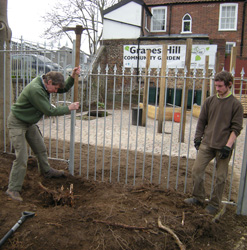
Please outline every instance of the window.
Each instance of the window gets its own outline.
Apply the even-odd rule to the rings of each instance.
[[[191,33],[192,29],[192,20],[190,15],[188,14],[184,15],[184,16],[182,20],[182,33]]]
[[[167,8],[165,7],[161,8],[152,8],[152,31],[166,31],[166,24],[167,12]]]
[[[222,4],[220,5],[219,22],[219,30],[222,31],[230,31],[237,30],[237,24],[238,8],[238,4],[229,3],[227,4]]]
[[[226,46],[225,51],[226,54],[230,54],[231,52],[231,48],[236,46],[236,43],[234,42],[226,42]]]

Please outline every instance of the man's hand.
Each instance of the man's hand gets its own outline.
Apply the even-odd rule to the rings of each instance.
[[[70,111],[73,110],[77,110],[79,107],[79,102],[73,102],[75,103],[71,103],[68,107]]]
[[[221,159],[225,159],[229,157],[231,150],[231,148],[227,146],[224,146],[219,152],[219,158]]]
[[[80,73],[80,66],[76,67],[72,70],[72,72],[71,77],[74,78],[75,78],[75,75],[79,75]]]
[[[194,141],[194,145],[196,149],[196,150],[200,150],[199,149],[201,142],[201,138],[195,138]]]

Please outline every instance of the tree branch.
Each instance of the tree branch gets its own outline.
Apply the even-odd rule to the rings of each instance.
[[[171,234],[175,240],[178,245],[180,249],[181,250],[186,250],[186,248],[175,233],[172,231],[173,230],[168,227],[163,225],[162,224],[160,218],[158,218],[158,226],[159,228],[164,230]]]
[[[143,227],[135,226],[127,225],[119,223],[109,222],[110,221],[97,220],[93,220],[94,223],[100,223],[105,224],[110,226],[119,227],[127,229],[140,230],[148,230],[153,228],[150,227]]]

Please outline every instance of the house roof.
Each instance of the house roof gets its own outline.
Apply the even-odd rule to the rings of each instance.
[[[123,0],[118,3],[108,8],[103,11],[103,15],[104,15],[111,12],[112,11],[117,9],[131,2],[136,2],[136,3],[141,5],[147,10],[150,15],[151,15],[151,13],[147,7],[144,1],[142,0]]]
[[[188,3],[201,3],[208,2],[206,3],[211,2],[237,2],[246,1],[244,0],[231,0],[233,1],[227,0],[142,0],[146,3],[145,4],[150,6],[157,5],[171,4]]]
[[[131,2],[135,2],[138,4],[142,5],[147,11],[150,15],[152,15],[150,11],[147,6],[151,6],[162,5],[170,4],[195,3],[200,3],[219,2],[243,2],[246,0],[123,0],[118,3],[104,10],[103,11],[103,15],[104,15],[125,5]]]

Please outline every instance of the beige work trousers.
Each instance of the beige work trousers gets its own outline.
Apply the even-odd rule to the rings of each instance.
[[[231,152],[228,158],[224,159],[219,159],[219,150],[211,148],[203,144],[201,144],[195,161],[193,167],[192,171],[193,187],[193,196],[200,201],[203,202],[205,201],[205,191],[204,182],[205,170],[209,163],[212,159],[216,158],[216,179],[214,187],[211,198],[209,202],[212,205],[217,208],[220,206],[225,185],[228,173],[228,167],[231,156]]]
[[[9,114],[7,125],[9,130],[9,134],[10,140],[15,151],[16,158],[13,162],[9,178],[9,183],[8,188],[12,191],[21,191],[24,180],[26,173],[28,156],[28,152],[27,141],[30,146],[38,161],[38,166],[40,173],[43,173],[49,171],[50,167],[48,160],[47,152],[46,147],[44,143],[43,138],[37,125],[35,124],[28,124],[23,122],[18,119],[11,113]]]

